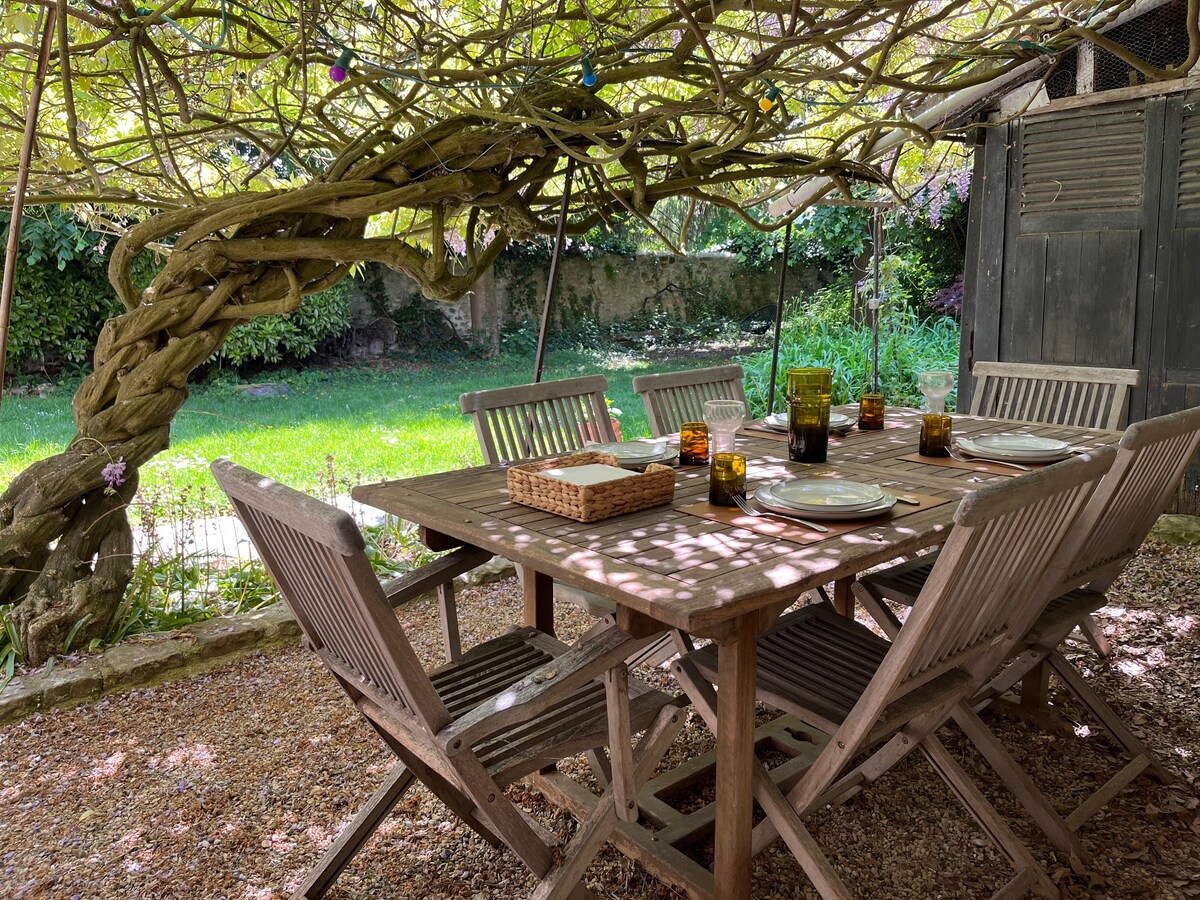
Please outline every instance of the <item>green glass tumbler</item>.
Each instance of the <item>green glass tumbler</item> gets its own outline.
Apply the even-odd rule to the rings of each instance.
[[[792,461],[811,463],[824,462],[827,457],[829,424],[831,401],[832,370],[827,368],[791,368],[787,370],[788,430],[789,457]]]

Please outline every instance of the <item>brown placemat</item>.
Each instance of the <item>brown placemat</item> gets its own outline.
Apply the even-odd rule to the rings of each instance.
[[[736,507],[719,507],[704,501],[681,507],[680,511],[725,524],[754,531],[760,534],[780,538],[801,544],[810,544],[862,529],[878,527],[910,514],[951,502],[950,499],[904,491],[904,496],[920,501],[920,506],[898,503],[887,513],[867,519],[820,522],[829,529],[827,533],[817,532],[795,522],[773,516],[755,517],[746,514]]]
[[[1003,465],[997,465],[985,460],[978,459],[964,462],[948,457],[931,457],[923,456],[918,453],[913,453],[898,457],[899,460],[915,462],[929,465],[973,471],[981,473],[1008,476],[1018,476],[1028,473]],[[1053,463],[1020,463],[1028,466],[1035,471]]]

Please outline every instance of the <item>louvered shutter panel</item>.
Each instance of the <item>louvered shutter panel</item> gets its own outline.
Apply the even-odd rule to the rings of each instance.
[[[1140,102],[1065,112],[1055,115],[1031,117],[1024,122],[1019,162],[1020,176],[1019,212],[1021,233],[1057,232],[1095,227],[1118,228],[1136,227],[1140,220],[1145,178],[1145,111]]]

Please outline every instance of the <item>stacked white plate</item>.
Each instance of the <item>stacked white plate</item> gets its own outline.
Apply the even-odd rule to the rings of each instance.
[[[754,498],[759,505],[772,511],[815,519],[838,520],[869,518],[887,512],[897,503],[896,497],[874,484],[866,484],[834,478],[812,478],[789,480],[761,486],[754,492]]]
[[[654,463],[670,464],[678,457],[678,448],[663,441],[626,441],[624,442],[589,444],[586,450],[607,453],[616,458],[618,465],[625,467],[639,467]]]
[[[957,447],[970,456],[1001,461],[1040,463],[1055,462],[1066,458],[1074,452],[1073,448],[1065,441],[1025,434],[995,434],[979,436],[973,439],[959,438],[956,442]]]
[[[788,431],[788,415],[783,413],[769,414],[763,421],[764,426],[772,430],[783,432]],[[854,424],[854,420],[849,416],[835,412],[831,412],[829,425],[830,431],[841,431],[851,428]]]

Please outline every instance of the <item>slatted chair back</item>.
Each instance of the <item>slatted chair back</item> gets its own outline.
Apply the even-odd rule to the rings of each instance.
[[[678,432],[682,423],[702,420],[705,400],[714,399],[732,399],[746,401],[743,369],[738,364],[680,372],[639,376],[632,380],[633,390],[642,396],[652,435],[656,437]]]
[[[460,394],[461,412],[472,416],[485,463],[495,465],[503,461],[513,462],[581,450],[588,440],[615,442],[616,437],[605,399],[607,381],[605,376],[598,375]]]
[[[435,733],[452,719],[418,660],[365,555],[363,538],[349,514],[222,458],[211,465],[219,485],[228,496],[263,561],[310,644],[354,700],[363,694],[391,713]]]
[[[1200,448],[1200,406],[1130,425],[1118,446],[1116,460],[1083,514],[1088,529],[1063,585],[1064,590],[1090,583],[1097,589],[1105,589],[1139,548],[1178,487],[1180,479]]]
[[[955,515],[954,526],[913,609],[873,679],[838,732],[838,746],[848,748],[841,761],[850,758],[849,750],[859,747],[889,705],[942,675],[965,671],[976,686],[986,678],[1047,605],[1068,564],[1061,550],[1100,478],[1110,468],[1116,451],[1106,448],[1044,470],[983,489],[963,499]]]
[[[1065,366],[981,361],[974,364],[972,372],[976,380],[969,413],[975,415],[1042,423],[1113,429],[1120,427],[1130,391],[1141,382],[1141,372],[1135,369]]]

